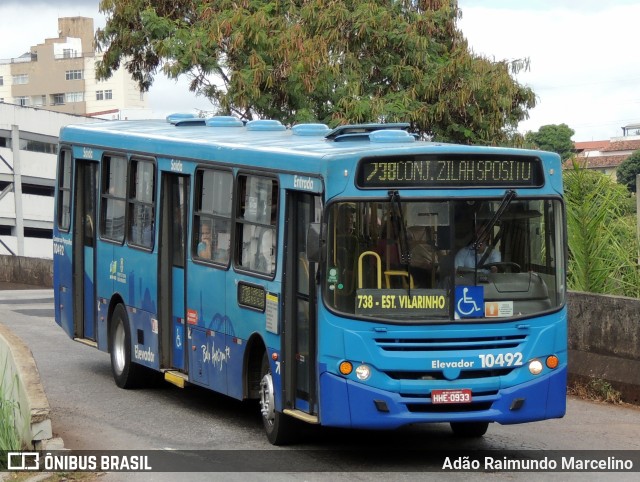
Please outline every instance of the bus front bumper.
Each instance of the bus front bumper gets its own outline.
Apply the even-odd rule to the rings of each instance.
[[[463,405],[433,405],[428,397],[407,396],[382,390],[348,380],[326,372],[320,376],[320,421],[322,425],[331,426],[370,429],[394,429],[408,424],[444,422],[497,422],[501,424],[513,424],[562,417],[566,410],[566,382],[567,374],[565,366],[551,373],[537,378],[529,382],[500,390],[494,394],[482,396],[473,396],[472,403]]]

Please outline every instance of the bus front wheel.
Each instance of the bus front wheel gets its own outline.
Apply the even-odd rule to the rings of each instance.
[[[488,426],[488,422],[451,422],[450,425],[453,432],[456,436],[470,438],[476,438],[481,437],[487,432]]]
[[[141,366],[136,364],[131,361],[131,351],[130,330],[127,313],[123,305],[119,303],[114,310],[111,323],[110,350],[112,373],[117,386],[125,389],[134,388],[139,385],[141,377],[140,373],[142,368]]]
[[[262,358],[260,388],[259,393],[260,407],[263,423],[267,437],[270,443],[274,445],[285,445],[289,443],[293,440],[294,428],[294,420],[280,412],[276,411],[275,404],[275,395],[272,375],[266,351]]]

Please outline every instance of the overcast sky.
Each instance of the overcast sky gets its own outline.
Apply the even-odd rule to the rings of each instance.
[[[474,52],[498,60],[529,57],[531,69],[516,76],[518,81],[533,88],[538,98],[538,106],[530,111],[530,119],[519,124],[519,131],[538,130],[541,125],[565,123],[575,130],[574,141],[601,140],[622,135],[621,126],[640,121],[640,65],[635,34],[640,13],[640,0],[458,0],[463,16],[458,24]],[[0,0],[0,59],[16,57],[46,38],[57,36],[57,17],[78,15],[94,17],[96,27],[104,26],[104,19],[98,12],[98,0],[59,0],[52,6],[50,0]],[[156,115],[163,116],[171,112],[210,108],[210,103],[189,93],[185,81],[176,82],[164,78],[160,73],[149,93],[150,106]]]

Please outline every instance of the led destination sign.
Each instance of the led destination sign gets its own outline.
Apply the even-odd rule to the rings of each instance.
[[[356,180],[358,186],[364,188],[443,187],[540,187],[543,182],[542,166],[539,158],[527,156],[451,155],[404,156],[388,158],[365,158],[360,163]]]

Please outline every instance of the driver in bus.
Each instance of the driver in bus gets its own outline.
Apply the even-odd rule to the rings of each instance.
[[[477,264],[485,257],[485,253],[489,250],[488,254],[482,265],[489,265],[495,263],[499,263],[501,260],[500,252],[498,250],[494,250],[488,243],[488,234],[484,234],[477,242],[477,247],[474,249],[473,241],[466,246],[459,250],[455,257],[455,264],[456,270],[460,268],[475,269]],[[497,272],[497,266],[493,265],[488,269],[483,269],[482,272]],[[476,236],[479,234],[477,231]]]

